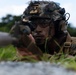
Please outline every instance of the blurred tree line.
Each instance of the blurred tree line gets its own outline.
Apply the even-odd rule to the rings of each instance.
[[[1,18],[0,27],[0,31],[7,32],[9,32],[11,28],[15,23],[15,21],[19,21],[21,17],[22,16],[18,16],[7,14],[9,15],[5,15],[7,16]]]
[[[76,27],[73,27],[71,23],[69,23],[67,29],[71,36],[75,36],[76,38]]]
[[[6,15],[6,16],[1,18],[0,27],[0,31],[7,32],[9,32],[12,26],[14,25],[15,21],[19,21],[21,19],[21,15],[19,16],[11,15],[10,14]],[[76,28],[72,27],[72,25],[73,24],[69,23],[67,28],[69,33],[70,33],[71,36],[76,36]]]

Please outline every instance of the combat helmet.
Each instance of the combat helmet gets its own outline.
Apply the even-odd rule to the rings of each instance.
[[[52,1],[48,2],[50,1],[31,1],[29,5],[26,9],[23,14],[23,17],[40,17],[45,16],[43,17],[51,18],[52,14],[53,11],[58,10],[59,13],[64,14],[65,12],[64,8],[61,12],[61,7],[58,5],[60,4]],[[55,14],[57,17],[58,13],[57,12],[57,15]],[[53,16],[53,18],[54,18],[54,17]],[[55,17],[55,19],[56,19],[56,18]]]
[[[67,32],[67,23],[68,23],[66,18],[65,9],[60,7],[60,4],[56,2],[50,1],[41,1],[37,0],[39,1],[31,1],[29,5],[23,13],[22,19],[25,21],[28,21],[33,22],[33,26],[35,21],[36,22],[39,18],[41,20],[37,23],[41,22],[39,23],[43,22],[41,23],[46,23],[50,22],[50,21],[54,23],[56,32],[58,32],[57,35],[60,31]]]

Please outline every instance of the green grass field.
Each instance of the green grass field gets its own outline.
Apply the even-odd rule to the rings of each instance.
[[[69,56],[66,54],[65,56],[62,52],[61,54],[57,54],[53,55],[44,54],[42,58],[41,56],[43,62],[44,61],[48,62],[49,60],[50,63],[54,63],[59,64],[66,67],[70,69],[76,70],[76,56]],[[0,61],[11,61],[21,59],[17,57],[16,51],[15,47],[11,46],[7,46],[5,47],[1,47],[0,50]],[[30,61],[34,62],[36,61],[30,58],[28,58]],[[48,57],[49,55],[49,59]],[[26,60],[25,59],[25,61],[26,61]],[[37,60],[37,62],[38,62],[38,61]]]
[[[9,61],[7,60],[11,61],[15,59],[16,55],[16,49],[12,46],[7,46],[5,47],[1,47],[0,50],[0,61]]]

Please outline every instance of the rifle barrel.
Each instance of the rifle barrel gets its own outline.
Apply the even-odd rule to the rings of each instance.
[[[6,46],[12,44],[13,41],[17,39],[16,38],[11,36],[9,33],[4,32],[0,32],[0,47]]]

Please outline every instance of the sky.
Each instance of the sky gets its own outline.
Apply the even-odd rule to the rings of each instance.
[[[32,0],[0,0],[0,20],[3,16],[4,17],[8,14],[14,15],[18,15],[16,16],[23,14],[23,12],[28,5],[30,3],[28,2]],[[63,8],[65,8],[67,14],[68,12],[70,14],[70,18],[69,18],[68,22],[74,24],[71,26],[76,27],[76,0],[53,0],[52,1],[56,2],[60,3],[60,6]],[[50,1],[52,0],[50,0],[45,0],[48,1]],[[33,1],[34,1],[35,0],[33,0]]]

